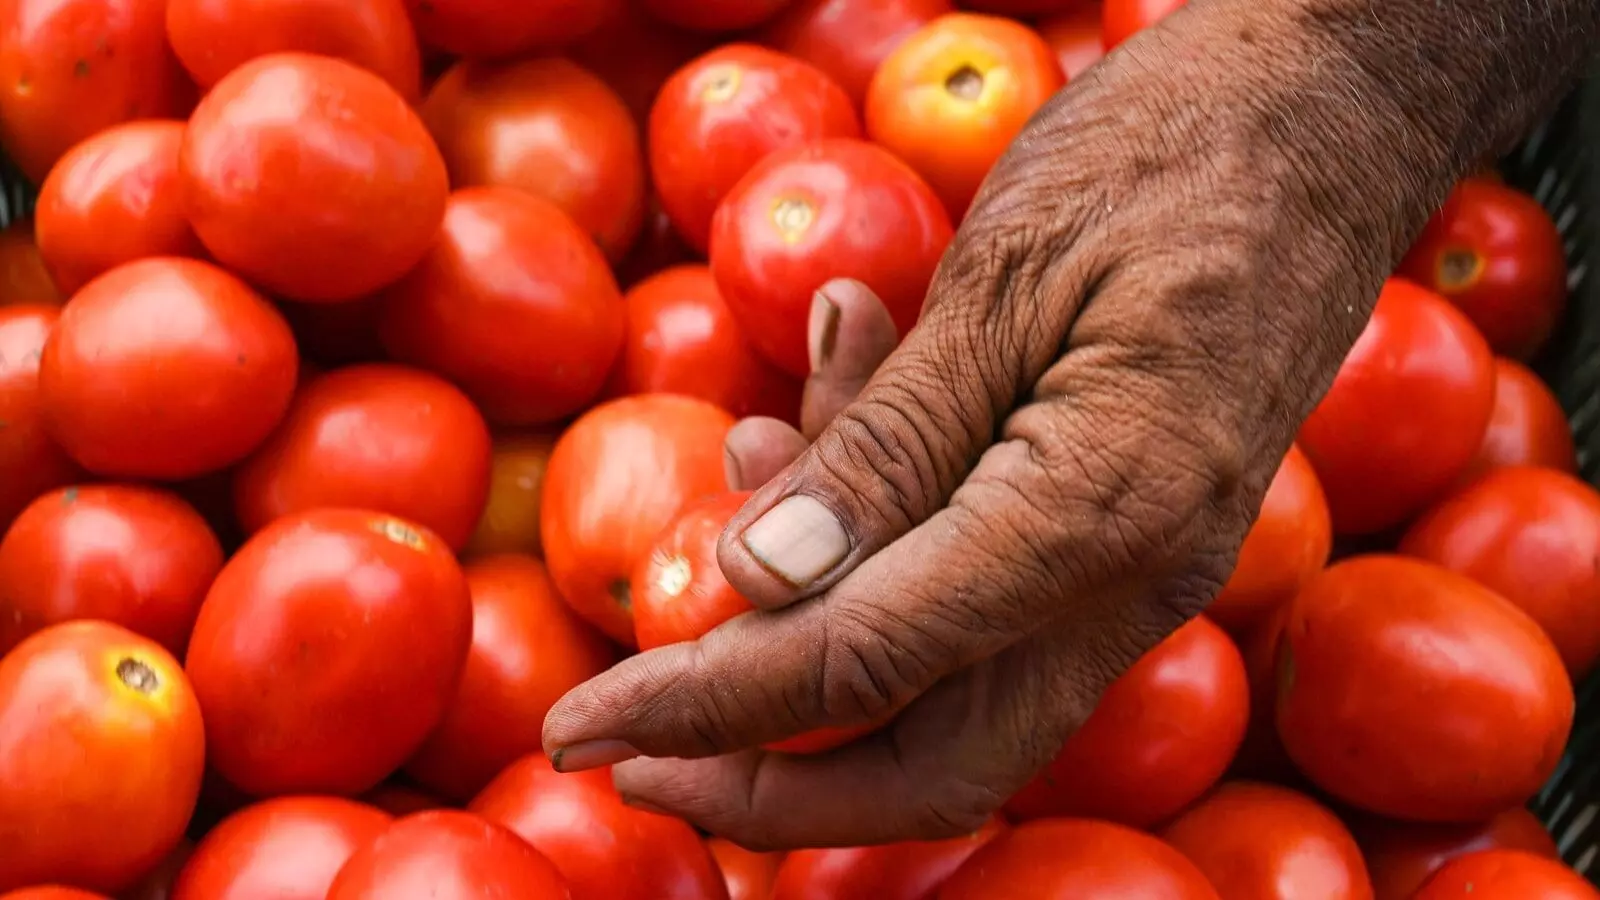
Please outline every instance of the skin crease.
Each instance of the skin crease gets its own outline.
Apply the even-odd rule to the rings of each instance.
[[[955,835],[973,829],[1049,759],[1113,679],[1218,591],[1278,464],[1363,326],[1384,280],[1452,185],[1481,157],[1507,149],[1571,83],[1600,31],[1600,5],[1590,0],[1500,0],[1442,5],[1430,0],[1194,0],[1087,71],[1041,110],[987,180],[933,283],[920,324],[808,448],[794,432],[748,421],[730,433],[732,469],[755,494],[724,535],[718,559],[733,585],[769,614],[738,617],[697,642],[640,654],[565,697],[545,722],[544,747],[566,770],[610,763],[622,793],[753,847],[854,844]],[[756,520],[797,494],[835,518],[845,552],[815,578],[785,581],[745,546]],[[858,345],[860,289],[831,283],[812,320],[821,377],[837,366],[872,372]],[[822,725],[856,724],[896,711],[894,724],[830,754],[795,759],[746,749]],[[777,540],[762,549],[769,562],[796,546]]]

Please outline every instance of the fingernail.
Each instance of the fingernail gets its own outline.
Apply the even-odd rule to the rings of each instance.
[[[625,742],[617,740],[594,740],[579,743],[556,750],[550,757],[551,766],[559,773],[569,773],[604,767],[638,757],[640,752]]]
[[[808,353],[812,372],[821,371],[834,349],[840,316],[839,309],[827,296],[824,291],[820,290],[814,293],[808,321]]]
[[[673,815],[668,810],[630,794],[624,793],[620,795],[623,803],[630,808],[659,815]]]
[[[764,567],[795,587],[806,587],[836,566],[847,556],[850,549],[848,536],[836,516],[819,501],[807,495],[798,494],[785,499],[762,516],[745,531],[742,538],[744,545]]]

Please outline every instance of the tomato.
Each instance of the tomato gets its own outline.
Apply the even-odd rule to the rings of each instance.
[[[747,850],[727,840],[719,838],[708,838],[706,843],[727,886],[729,900],[772,900],[772,891],[784,853],[758,852]]]
[[[642,6],[650,15],[675,26],[698,31],[717,32],[737,31],[758,25],[770,18],[789,4],[792,0],[642,0]]]
[[[601,251],[567,214],[544,199],[510,187],[466,188],[451,195],[439,240],[419,266],[388,291],[379,329],[385,346],[396,359],[438,372],[463,387],[492,422],[514,426],[553,422],[578,411],[598,394],[621,347],[626,326],[623,299]]]
[[[33,184],[42,184],[50,168],[70,147],[113,125],[139,119],[184,117],[194,103],[194,90],[167,44],[164,22],[165,0],[11,0],[0,9],[0,145]]]
[[[864,105],[872,76],[892,50],[917,29],[952,10],[951,0],[797,0],[764,26],[757,36],[761,43],[810,63],[834,79],[847,93],[859,109]]]
[[[323,509],[280,518],[256,534],[225,566],[202,605],[186,663],[205,714],[209,763],[228,781],[249,794],[328,793],[355,795],[375,786],[401,765],[439,722],[454,691],[470,647],[472,609],[465,578],[447,547],[429,531],[389,516],[353,510]]]
[[[722,444],[734,421],[728,413],[704,401],[668,394],[652,394],[609,401],[584,414],[561,436],[549,460],[541,505],[541,533],[550,573],[563,600],[612,639],[629,647],[636,646],[628,581],[662,531],[689,502],[726,490]]]
[[[1479,178],[1467,178],[1457,186],[1439,213],[1433,217],[1400,267],[1400,273],[1440,293],[1457,306],[1482,331],[1496,352],[1522,360],[1532,356],[1542,347],[1558,321],[1567,301],[1567,266],[1563,240],[1551,216],[1533,197],[1502,184]]]
[[[192,478],[227,467],[253,451],[282,419],[294,392],[298,363],[292,332],[277,309],[238,278],[207,262],[159,257],[126,264],[95,279],[66,306],[43,349],[38,377],[41,406],[50,435],[83,467],[101,476],[174,480]]]
[[[683,821],[625,806],[612,784],[608,768],[568,774],[557,774],[544,756],[534,754],[509,765],[468,807],[471,811],[512,830],[550,859],[572,887],[572,900],[725,900],[728,893],[712,856],[692,827]]]
[[[552,862],[506,829],[465,812],[440,810],[418,813],[399,820],[375,840],[356,852],[338,875],[326,896],[328,900],[476,900],[493,896],[521,900],[569,900],[573,895]]]
[[[727,525],[752,494],[746,490],[713,495],[690,504],[664,529],[632,575],[629,592],[638,649],[648,650],[680,642],[693,641],[732,618],[755,608],[725,580],[717,559],[717,544]]]
[[[1342,365],[1329,392],[1302,426],[1298,443],[1310,459],[1326,493],[1336,533],[1370,534],[1400,524],[1459,478],[1482,443],[1494,404],[1494,363],[1488,345],[1462,314],[1434,293],[1398,278],[1385,285],[1372,317]]]
[[[1308,459],[1297,447],[1291,447],[1270,485],[1259,514],[1242,547],[1233,574],[1208,609],[1207,616],[1236,634],[1247,630],[1290,599],[1327,563],[1332,547],[1332,526],[1326,498]]]
[[[1488,849],[1509,849],[1525,851],[1554,860],[1559,858],[1558,848],[1543,824],[1525,808],[1517,807],[1502,812],[1483,822],[1467,825],[1432,825],[1374,820],[1360,820],[1355,823],[1355,835],[1364,852],[1373,882],[1375,900],[1410,900],[1429,877],[1447,862],[1466,854]]]
[[[362,801],[394,816],[399,817],[430,810],[448,808],[448,804],[441,799],[411,787],[391,782],[382,785],[362,795]]]
[[[1487,850],[1465,855],[1444,865],[1414,896],[1413,900],[1545,900],[1600,900],[1600,891],[1562,862],[1516,850]]]
[[[906,842],[862,848],[804,849],[789,853],[782,863],[770,900],[922,900],[934,897],[942,886],[975,852],[1002,834],[1005,826],[993,819],[974,834],[942,841]]]
[[[866,283],[884,303],[903,337],[916,321],[933,274],[953,234],[950,221],[930,187],[910,169],[886,151],[863,141],[836,139],[773,153],[752,169],[719,207],[713,226],[711,269],[731,312],[755,347],[789,374],[803,378],[811,373],[807,340],[809,316],[815,292],[833,277],[853,277]]]
[[[938,900],[1087,900],[1091,898],[1160,898],[1164,900],[1219,900],[1218,895],[1195,866],[1174,849],[1151,836],[1111,823],[1080,819],[1058,819],[1029,822],[993,839],[969,859],[940,890]]]
[[[644,220],[646,168],[637,124],[622,100],[598,77],[562,57],[540,57],[505,63],[463,61],[450,69],[432,88],[421,112],[446,161],[454,188],[495,185],[520,188],[550,200],[595,240],[612,260],[621,259],[632,245]]]
[[[76,480],[80,473],[75,463],[50,439],[44,425],[39,386],[39,362],[43,346],[59,315],[53,306],[26,306],[0,307],[0,421],[7,423],[0,430],[0,534],[7,528],[18,514],[39,495]]]
[[[709,246],[713,215],[722,200],[748,171],[772,152],[832,137],[860,137],[861,129],[855,109],[843,89],[819,69],[792,56],[749,44],[733,43],[712,50],[677,71],[661,89],[649,117],[647,146],[652,182],[668,217],[690,246],[703,254]]]
[[[1102,34],[1103,13],[1100,0],[1078,4],[1075,8],[1051,16],[1039,22],[1037,28],[1039,34],[1052,49],[1065,76],[1069,81],[1077,77],[1102,58],[1105,52]]]
[[[323,301],[354,300],[399,278],[422,259],[434,242],[444,212],[449,182],[444,161],[422,122],[403,97],[379,77],[343,60],[297,53],[279,53],[256,58],[229,72],[204,98],[190,120],[180,161],[191,225],[214,258],[253,282],[291,299]]]
[[[0,895],[0,900],[110,900],[103,895],[74,888],[50,885],[25,888]]]
[[[555,442],[554,434],[540,432],[507,434],[496,437],[493,444],[489,495],[487,505],[466,548],[466,553],[480,555],[507,553],[518,553],[539,557],[542,553],[539,529],[539,515],[546,467]]]
[[[1297,900],[1311,896],[1324,900],[1373,900],[1373,891],[1362,854],[1351,834],[1334,814],[1306,796],[1285,788],[1248,782],[1226,783],[1163,829],[1161,837],[1192,860],[1223,897],[1253,900]]]
[[[228,817],[206,835],[181,873],[174,889],[173,900],[252,900],[268,896],[276,900],[323,900],[338,871],[354,853],[389,828],[391,816],[366,804],[340,798],[308,796],[273,799],[252,805]]]
[[[1052,763],[1005,806],[1012,821],[1058,816],[1088,816],[1145,828],[1169,819],[1209,790],[1222,776],[1243,740],[1249,716],[1249,688],[1242,656],[1223,630],[1202,617],[1188,623],[1149,653],[1110,686],[1087,721],[1066,742]]]
[[[924,26],[895,47],[873,76],[865,106],[866,131],[870,138],[904,160],[930,183],[956,221],[962,218],[987,174],[1037,110],[1065,84],[1065,76],[1050,45],[1028,26],[1008,19],[969,13],[949,13]]]
[[[155,488],[115,485],[64,488],[40,497],[19,516],[0,544],[0,654],[4,654],[30,634],[50,625],[84,618],[110,621],[158,643],[175,655],[182,655],[202,600],[223,563],[223,549],[202,516],[177,496]]]
[[[714,45],[708,36],[672,27],[650,17],[635,0],[611,4],[611,14],[599,28],[566,50],[570,58],[605,81],[617,93],[641,128],[647,124],[650,109],[660,89],[674,72]]]
[[[1472,461],[1457,483],[1463,484],[1492,468],[1521,465],[1536,465],[1571,473],[1578,472],[1576,449],[1570,423],[1558,399],[1535,373],[1522,364],[1509,359],[1497,358],[1495,362],[1494,404],[1487,430]]]
[[[451,55],[475,58],[501,58],[518,56],[532,50],[553,48],[582,38],[598,28],[611,14],[612,0],[454,0],[450,3],[431,0],[405,0],[417,32],[427,45]]]
[[[175,882],[183,867],[192,855],[196,845],[190,840],[184,837],[154,870],[150,871],[135,887],[118,895],[118,900],[171,900]]]
[[[56,882],[112,893],[133,885],[178,844],[199,795],[205,746],[200,706],[178,662],[157,644],[110,623],[86,621],[53,626],[33,635],[0,658],[0,826],[0,890]]]
[[[1365,556],[1339,562],[1314,579],[1292,603],[1279,650],[1278,728],[1292,760],[1322,789],[1343,802],[1378,814],[1418,821],[1466,822],[1484,818],[1528,799],[1554,771],[1571,728],[1574,703],[1572,689],[1555,648],[1530,617],[1468,578],[1430,564],[1397,556]]]
[[[1104,47],[1108,52],[1139,32],[1154,25],[1186,4],[1187,0],[1103,0],[1103,13],[1102,26]]]
[[[1431,561],[1470,578],[1515,604],[1537,622],[1554,643],[1574,681],[1581,681],[1600,658],[1600,509],[1600,492],[1567,473],[1531,467],[1515,467],[1493,470],[1419,517],[1402,539],[1400,552]]]
[[[0,231],[0,308],[13,305],[59,305],[64,299],[43,261],[35,240],[33,223],[26,219],[18,219]]]

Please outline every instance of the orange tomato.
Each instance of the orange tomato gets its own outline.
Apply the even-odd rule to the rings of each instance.
[[[547,462],[555,444],[555,435],[547,433],[499,435],[493,442],[489,493],[486,507],[464,551],[470,555],[518,553],[539,557],[543,554],[538,524]]]
[[[9,527],[14,518],[39,495],[77,480],[81,471],[48,435],[42,413],[38,371],[41,351],[60,314],[55,307],[27,305],[0,308],[0,421],[7,423],[0,431],[0,534]]]
[[[228,817],[207,833],[182,871],[173,889],[172,900],[249,900],[267,897],[289,900],[322,900],[340,869],[358,849],[382,834],[393,821],[389,815],[366,804],[335,797],[281,797],[254,804]]]
[[[1482,822],[1465,825],[1443,825],[1385,821],[1372,818],[1358,819],[1353,822],[1354,834],[1364,853],[1373,882],[1375,900],[1410,900],[1434,872],[1455,858],[1478,851],[1492,849],[1514,849],[1536,854],[1552,860],[1560,859],[1558,847],[1543,824],[1525,808],[1515,806]]]
[[[1577,454],[1571,426],[1563,408],[1548,386],[1531,370],[1522,364],[1506,358],[1496,358],[1494,368],[1494,403],[1488,427],[1475,455],[1457,484],[1464,484],[1492,468],[1522,465],[1541,466],[1573,474],[1578,471]]]
[[[953,10],[950,0],[800,0],[790,3],[780,14],[762,27],[757,36],[761,43],[802,59],[828,74],[847,92],[858,108],[863,107],[873,74],[895,47],[920,27]]]
[[[1414,896],[1413,900],[1567,900],[1600,900],[1600,892],[1587,880],[1562,862],[1515,850],[1485,850],[1463,856],[1448,863],[1432,876]]]
[[[65,300],[45,265],[36,243],[32,220],[19,219],[0,231],[0,308],[13,305],[58,305]]]
[[[648,650],[676,643],[696,640],[726,621],[754,609],[750,602],[735,590],[723,575],[717,560],[717,544],[728,523],[752,494],[747,491],[716,494],[691,503],[664,529],[630,577],[629,598],[638,649]]]

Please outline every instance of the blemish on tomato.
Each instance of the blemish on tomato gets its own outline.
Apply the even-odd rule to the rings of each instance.
[[[1445,291],[1456,291],[1468,289],[1479,280],[1486,266],[1486,260],[1481,254],[1466,248],[1451,248],[1440,254],[1437,269],[1439,287]]]
[[[141,660],[128,657],[120,660],[116,667],[116,675],[121,682],[132,690],[145,695],[154,694],[161,686],[160,678],[152,668]]]
[[[87,77],[90,73],[90,65],[87,59],[79,59],[74,63],[73,73],[75,77],[82,78]]]

